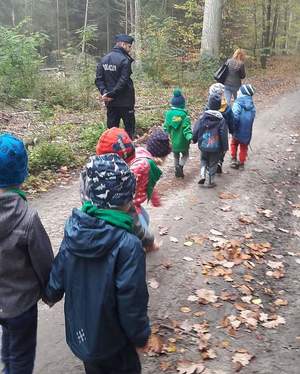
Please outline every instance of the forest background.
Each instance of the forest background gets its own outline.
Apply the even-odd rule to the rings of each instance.
[[[188,98],[188,104],[192,112],[199,113],[206,98],[206,90],[217,67],[239,47],[246,49],[248,76],[267,77],[269,72],[283,67],[292,74],[299,70],[300,34],[300,0],[97,0],[0,0],[0,110],[0,130],[5,131],[9,130],[26,139],[29,145],[31,177],[29,183],[32,189],[38,188],[41,180],[51,180],[55,171],[70,169],[81,165],[86,155],[93,151],[96,140],[105,127],[105,110],[99,110],[98,94],[94,84],[97,59],[109,51],[114,44],[114,34],[129,33],[135,37],[134,54],[135,60],[134,77],[137,94],[137,126],[141,135],[150,127],[161,122],[173,87],[181,86]]]

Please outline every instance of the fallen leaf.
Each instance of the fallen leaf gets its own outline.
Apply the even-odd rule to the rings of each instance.
[[[159,288],[160,284],[159,283],[156,279],[153,278],[149,280],[148,283],[151,288],[155,289]]]
[[[262,300],[258,298],[257,299],[253,299],[251,302],[256,305],[258,305],[262,304]]]
[[[209,349],[207,350],[206,350],[202,352],[201,351],[201,355],[203,360],[213,359],[217,357],[217,356],[214,350],[213,349]]]
[[[194,260],[194,259],[190,257],[183,257],[183,260],[189,262],[195,261]]]
[[[284,271],[280,270],[276,270],[274,271],[267,271],[266,274],[267,276],[272,277],[276,279],[280,279],[284,277],[285,274]]]
[[[151,354],[161,354],[162,352],[163,346],[164,344],[162,339],[159,335],[155,334],[151,334],[151,335],[148,341],[147,348],[147,352]]]
[[[293,210],[293,212],[292,212],[294,216],[297,216],[295,217],[300,218],[300,210],[296,209],[298,210]]]
[[[222,206],[224,207],[220,207],[220,211],[221,210],[225,212],[229,212],[232,211],[232,207],[230,206]]]
[[[220,193],[219,194],[219,198],[225,200],[236,199],[240,196],[229,192],[222,192]]]
[[[183,330],[188,332],[192,330],[193,329],[193,325],[188,321],[190,320],[186,320],[182,322],[179,327]]]
[[[178,243],[178,239],[176,237],[170,236],[169,238],[171,242],[176,243]]]
[[[190,313],[191,311],[192,310],[188,307],[181,307],[180,310],[182,313]]]
[[[194,295],[190,295],[187,300],[193,302],[198,301],[198,297]]]
[[[167,227],[161,227],[159,231],[159,235],[164,236],[164,235],[168,235],[168,232],[169,228]]]
[[[239,216],[239,221],[242,223],[247,225],[255,223],[254,222],[254,221],[251,217],[247,216],[241,216],[240,218]]]
[[[184,218],[181,216],[175,216],[174,219],[176,221],[182,220]]]
[[[274,270],[278,270],[283,268],[284,266],[282,262],[280,262],[268,261],[267,264],[267,266]]]
[[[216,302],[218,298],[219,297],[215,295],[215,291],[207,289],[200,289],[196,291],[196,295],[197,295],[199,299],[199,303],[205,304],[212,303]]]
[[[180,374],[201,374],[205,369],[204,365],[201,363],[195,363],[188,361],[181,361],[183,362],[178,362],[177,366],[177,370],[179,373]]]
[[[232,358],[232,362],[238,364],[239,364],[243,367],[247,366],[253,358],[254,356],[250,354],[247,352],[242,352],[244,353],[236,352]]]
[[[223,233],[217,230],[213,229],[212,230],[211,228],[210,233],[217,236],[223,236]]]
[[[171,363],[166,361],[162,361],[161,363],[160,361],[160,368],[163,372],[171,368],[172,364]]]
[[[184,241],[184,246],[190,247],[195,243],[192,241],[186,241],[185,243]]]
[[[282,228],[278,228],[278,232],[279,231],[286,233],[289,233],[290,231],[286,229]]]
[[[263,326],[270,329],[276,328],[280,325],[285,324],[286,322],[284,318],[280,316],[276,316],[276,318],[267,322],[263,323],[262,326]]]
[[[274,303],[276,306],[286,306],[288,305],[288,301],[283,299],[276,299]]]

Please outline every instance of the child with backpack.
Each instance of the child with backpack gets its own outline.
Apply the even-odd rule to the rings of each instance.
[[[99,138],[96,148],[96,154],[101,155],[109,153],[117,153],[129,166],[136,156],[136,150],[133,142],[124,129],[116,128],[112,128],[105,131]],[[133,201],[129,211],[134,221],[134,232],[142,242],[144,249],[148,252],[159,250],[159,247],[152,232],[149,227],[149,217],[146,222],[143,216],[146,216],[146,212],[141,209],[137,211]],[[145,152],[144,148],[138,148],[138,154]],[[148,161],[143,164],[145,168],[151,167],[150,166]],[[139,186],[141,179],[139,175],[138,186]],[[164,136],[167,140],[167,137],[164,133]],[[141,214],[142,210],[144,215]]]
[[[168,135],[161,129],[155,129],[149,137],[146,143],[146,148],[142,147],[136,147],[135,157],[129,164],[131,170],[134,174],[136,178],[136,190],[134,198],[134,204],[142,224],[146,229],[149,225],[150,220],[146,209],[141,205],[145,202],[151,202],[154,207],[161,206],[159,193],[156,188],[157,183],[161,177],[162,172],[158,165],[162,165],[167,156],[171,151],[171,148]]]
[[[229,132],[229,134],[233,134],[234,130],[234,118],[232,110],[230,105],[228,105],[224,95],[224,85],[221,83],[215,83],[210,86],[209,91],[209,96],[214,95],[220,95],[221,97],[221,105],[220,110],[219,110],[226,122]],[[220,159],[218,163],[217,170],[217,174],[222,174],[222,168],[226,152],[220,155]]]
[[[195,124],[193,130],[193,142],[198,144],[201,154],[200,179],[198,183],[199,184],[209,188],[212,188],[216,186],[214,180],[217,169],[217,166],[221,155],[228,150],[228,129],[225,121],[222,115],[219,111],[221,106],[221,97],[218,95],[210,95],[208,102],[208,108],[198,120]],[[207,173],[208,171],[208,182],[206,185]]]
[[[256,109],[253,101],[253,97],[255,90],[251,84],[246,84],[241,86],[238,92],[238,96],[233,105],[232,109],[234,116],[235,125],[235,129],[232,137],[230,149],[231,155],[231,168],[237,169],[244,170],[244,165],[247,158],[248,151],[248,147],[251,141],[252,135],[252,130],[255,117],[256,113]],[[239,160],[237,160],[238,148],[239,150]]]
[[[0,264],[0,324],[2,328],[1,360],[4,365],[3,373],[13,373],[32,374],[34,366],[37,332],[37,302],[44,296],[43,292],[47,283],[53,259],[51,243],[36,211],[28,206],[25,193],[20,189],[28,174],[28,156],[23,142],[10,134],[2,134],[0,138]]]
[[[55,259],[46,291],[48,301],[54,303],[60,301],[65,293],[65,322],[67,343],[74,354],[84,362],[85,372],[89,374],[100,373],[112,374],[116,373],[141,374],[141,366],[137,350],[146,346],[150,333],[150,328],[147,314],[148,294],[146,281],[145,254],[140,241],[133,233],[133,220],[128,212],[135,192],[135,177],[125,162],[116,153],[91,157],[82,175],[81,194],[84,198],[84,205],[79,209],[73,209],[71,217],[67,220],[63,240],[58,254]]]
[[[175,170],[175,177],[180,178],[184,178],[183,169],[189,157],[189,152],[190,142],[192,139],[192,134],[190,117],[187,110],[185,108],[185,99],[179,89],[175,89],[171,101],[171,109],[166,112],[165,117],[165,121],[163,127],[166,132],[170,134],[171,141],[174,158]]]

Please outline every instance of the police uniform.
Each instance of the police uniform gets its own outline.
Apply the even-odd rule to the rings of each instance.
[[[135,97],[134,85],[131,76],[132,72],[131,65],[134,60],[122,47],[115,46],[110,53],[103,57],[97,67],[96,78],[95,83],[101,94],[102,95],[107,94],[107,96],[114,99],[106,104],[107,110],[107,128],[119,127],[121,118],[123,121],[125,129],[131,138],[133,138],[135,131],[135,117],[134,113]],[[135,40],[130,36],[123,34],[116,36],[116,42],[122,41],[131,44]]]

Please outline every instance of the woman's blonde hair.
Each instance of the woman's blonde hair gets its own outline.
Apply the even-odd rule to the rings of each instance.
[[[234,59],[240,62],[244,62],[246,58],[246,54],[244,50],[240,48],[238,48],[234,53],[232,57]]]

